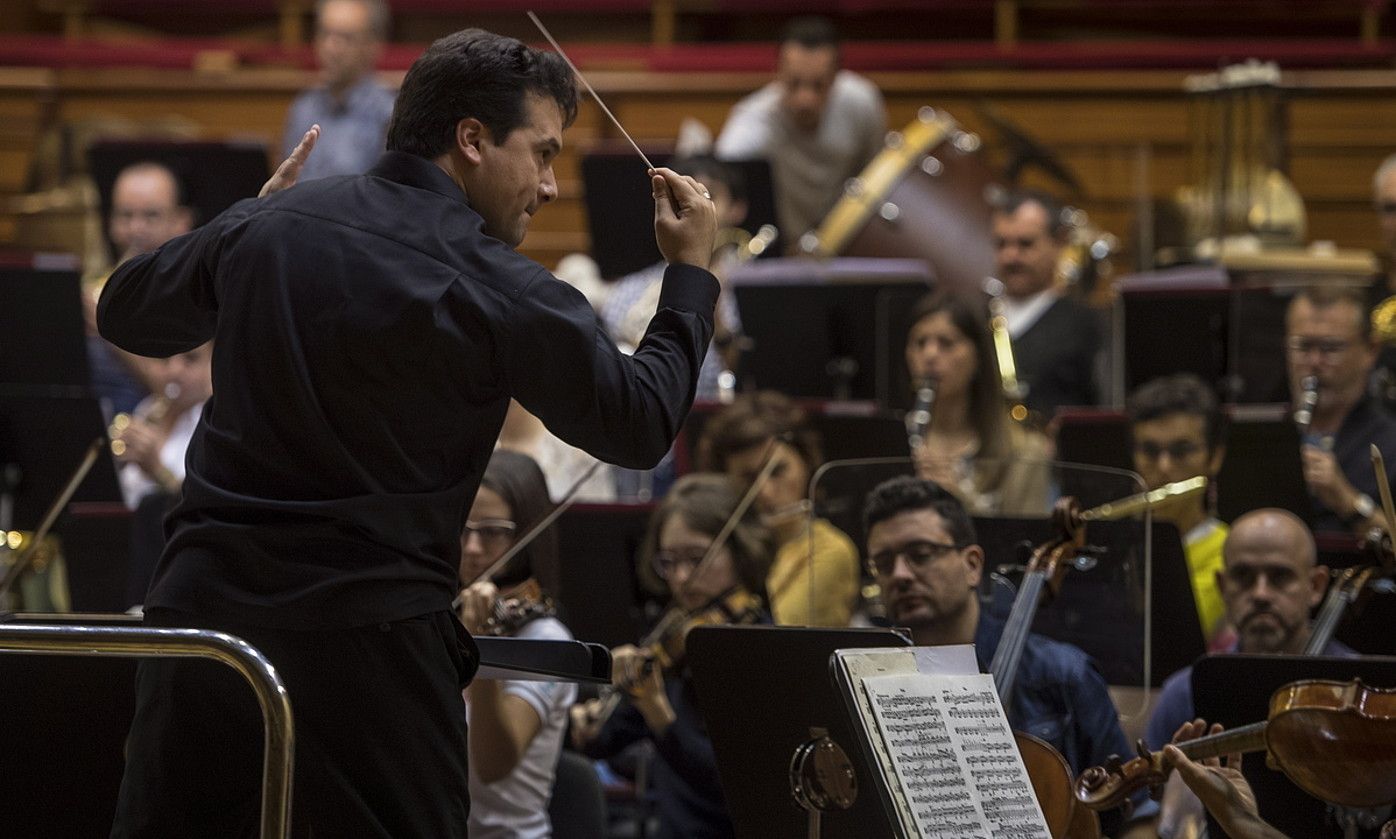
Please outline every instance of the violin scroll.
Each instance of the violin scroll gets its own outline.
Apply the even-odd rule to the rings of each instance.
[[[1077,800],[1092,810],[1104,811],[1125,805],[1136,791],[1147,786],[1154,795],[1167,779],[1169,771],[1163,766],[1160,755],[1150,751],[1142,740],[1136,742],[1137,755],[1125,762],[1117,755],[1112,755],[1103,766],[1091,767],[1081,774],[1076,782],[1075,793]]]

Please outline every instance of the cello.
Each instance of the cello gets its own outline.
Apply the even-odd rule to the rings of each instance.
[[[1053,512],[1054,538],[1034,549],[990,666],[1000,701],[1006,709],[1011,705],[1018,667],[1035,614],[1044,593],[1058,591],[1067,570],[1073,567],[1072,560],[1084,550],[1084,522],[1074,498],[1067,497],[1059,500]],[[1026,732],[1015,731],[1014,736],[1040,806],[1053,839],[1097,839],[1101,836],[1098,817],[1090,809],[1078,805],[1071,793],[1071,770],[1062,755],[1048,743]]]

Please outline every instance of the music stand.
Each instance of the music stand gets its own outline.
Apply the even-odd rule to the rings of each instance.
[[[830,676],[830,657],[837,649],[910,646],[910,640],[893,629],[838,629],[760,626],[703,626],[691,630],[685,645],[698,701],[714,748],[726,803],[738,837],[745,839],[805,839],[808,835],[808,816],[791,798],[790,775],[791,759],[797,749],[812,739],[811,728],[824,729],[849,757],[857,776],[858,794],[850,809],[823,813],[820,836],[829,839],[894,835],[872,780],[877,777],[867,763]]]
[[[1288,510],[1306,521],[1314,520],[1314,512],[1302,473],[1299,435],[1286,406],[1232,406],[1226,437],[1226,454],[1217,479],[1217,516],[1224,521],[1231,521],[1248,511],[1264,507],[1276,507]]]
[[[1280,655],[1214,655],[1199,659],[1192,671],[1192,686],[1196,716],[1229,729],[1267,719],[1271,695],[1285,684],[1304,679],[1348,681],[1360,677],[1368,687],[1396,687],[1396,658],[1363,657],[1350,659]],[[1259,754],[1246,756],[1243,772],[1255,792],[1261,817],[1287,836],[1322,839],[1343,837],[1343,831],[1327,821],[1327,805],[1298,788],[1281,773],[1269,769]],[[1211,836],[1224,835],[1209,817]],[[1365,837],[1376,837],[1376,830],[1360,834]]]
[[[106,426],[97,400],[88,396],[38,395],[28,388],[0,385],[0,471],[11,465],[19,467],[18,483],[13,487],[14,499],[12,529],[35,531],[46,511],[82,461],[88,446],[97,438],[106,439]],[[114,463],[106,447],[72,498],[73,502],[121,502],[121,496]],[[8,488],[0,487],[0,495],[9,492]]]
[[[89,167],[100,197],[104,236],[109,227],[113,186],[117,177],[124,168],[135,163],[151,161],[165,165],[174,173],[184,187],[187,204],[194,213],[194,226],[207,222],[239,200],[256,196],[270,174],[267,148],[263,143],[252,141],[239,142],[148,140],[102,140],[93,144],[88,151]]]
[[[553,593],[560,607],[564,621],[575,636],[611,646],[636,642],[642,635],[646,624],[643,605],[646,600],[637,576],[636,560],[654,504],[576,504],[563,513],[556,524],[559,544],[566,547],[559,571],[559,591]]]
[[[81,393],[90,385],[90,374],[82,309],[79,266],[75,258],[60,254],[11,254],[0,255],[0,385],[24,385],[38,387],[41,391]]]
[[[581,171],[592,257],[602,277],[608,279],[618,278],[654,265],[662,259],[653,233],[654,213],[651,189],[642,163],[628,146],[595,149],[582,156]],[[747,214],[740,228],[754,234],[765,224],[775,224],[774,188],[769,164],[766,160],[723,161],[735,169],[744,180],[747,196]],[[646,149],[646,154],[656,166],[667,166],[676,158],[671,152]],[[782,241],[778,238],[765,252],[772,256],[781,253]]]
[[[777,390],[797,398],[832,400],[872,400],[889,409],[905,409],[912,401],[903,352],[913,304],[932,289],[933,273],[922,260],[841,258],[823,262],[801,259],[770,260],[733,269],[729,280],[736,294],[744,332],[755,348],[743,358],[743,386]]]

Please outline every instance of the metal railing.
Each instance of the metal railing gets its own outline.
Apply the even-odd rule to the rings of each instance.
[[[0,622],[0,654],[45,654],[102,657],[177,657],[214,659],[236,670],[250,683],[260,706],[264,723],[264,747],[261,837],[288,837],[294,738],[292,713],[288,693],[272,665],[260,651],[238,637],[209,630],[110,625]],[[92,615],[45,615],[50,620],[91,620],[100,616]]]

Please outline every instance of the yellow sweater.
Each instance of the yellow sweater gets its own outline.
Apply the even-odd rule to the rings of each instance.
[[[1224,616],[1224,603],[1215,577],[1223,568],[1222,548],[1229,531],[1225,524],[1214,519],[1209,519],[1191,530],[1185,537],[1185,554],[1200,623],[1204,640],[1210,642],[1217,632]]]
[[[848,626],[857,604],[860,576],[858,552],[850,539],[825,519],[814,519],[808,534],[802,529],[795,538],[779,547],[766,581],[773,618],[777,624],[811,626]]]

